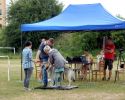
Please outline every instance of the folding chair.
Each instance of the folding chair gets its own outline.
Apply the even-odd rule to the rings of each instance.
[[[121,64],[119,69],[115,70],[115,75],[116,79],[118,79],[119,81],[120,77],[120,74],[125,75],[125,64]]]
[[[40,73],[41,69],[41,63],[42,62],[38,61],[34,63],[35,65],[35,78],[38,79],[38,74]]]
[[[88,67],[86,75],[87,73],[86,78],[85,80],[91,81],[91,74],[93,63],[92,64],[88,64]],[[79,79],[82,80],[84,79],[84,74],[80,71],[84,70],[82,68],[83,68],[83,64],[81,64],[81,68],[79,69]]]
[[[104,72],[104,61],[100,61],[99,63],[95,62],[93,63],[92,74],[92,80],[94,80],[94,76],[96,81],[97,81],[98,75],[101,80]]]

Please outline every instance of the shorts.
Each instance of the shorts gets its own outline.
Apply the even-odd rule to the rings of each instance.
[[[41,59],[41,64],[42,62],[41,66],[46,65],[44,66],[48,65],[48,59]]]
[[[41,59],[42,62],[48,62],[48,59]]]
[[[55,68],[55,72],[57,73],[64,72],[64,68],[63,67],[61,68]]]
[[[105,71],[108,67],[108,70],[112,70],[113,66],[113,60],[111,59],[105,59],[105,64],[104,69]]]

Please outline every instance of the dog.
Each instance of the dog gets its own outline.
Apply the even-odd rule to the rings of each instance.
[[[75,73],[71,67],[65,67],[64,70],[64,74],[67,78],[69,83],[68,86],[71,86],[71,83],[74,82],[75,82]]]
[[[64,75],[68,80],[68,84],[69,82],[68,86],[71,86],[71,83],[74,82],[75,82],[75,73],[72,68],[66,66],[65,68],[64,66]],[[50,83],[51,86],[54,85],[54,75],[55,77],[54,67],[50,66],[52,67],[49,67],[48,72],[49,80],[48,80],[51,84]]]

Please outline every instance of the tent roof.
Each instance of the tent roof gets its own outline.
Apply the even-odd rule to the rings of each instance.
[[[105,10],[101,4],[97,3],[98,4],[86,4],[70,5],[60,14],[57,16],[47,20],[36,23],[28,24],[22,24],[21,27],[21,31],[39,31],[56,30],[99,30],[116,29],[125,29],[125,21],[119,19],[113,16]]]

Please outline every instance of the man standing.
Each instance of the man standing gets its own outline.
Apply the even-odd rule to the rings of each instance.
[[[42,86],[45,87],[46,87],[48,83],[48,78],[46,68],[48,67],[46,66],[48,63],[48,55],[44,52],[44,48],[47,44],[48,45],[52,48],[54,44],[54,40],[55,39],[51,38],[50,39],[45,42],[46,43],[41,43],[37,52],[36,57],[36,62],[39,61],[41,61],[41,66],[42,80],[44,85]]]
[[[64,70],[64,67],[66,63],[68,63],[60,53],[57,49],[51,49],[50,46],[45,46],[44,51],[47,52],[45,53],[49,55],[49,60],[51,64],[54,68],[55,78],[54,76],[55,86],[61,86],[62,78]]]
[[[104,58],[105,62],[104,71],[104,75],[103,80],[106,80],[106,72],[108,66],[109,74],[108,80],[110,80],[112,73],[113,63],[115,50],[115,46],[113,42],[111,37],[109,37],[106,42],[104,50]]]

